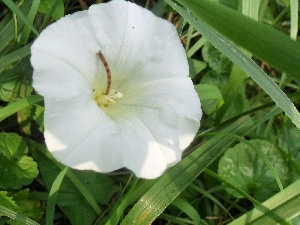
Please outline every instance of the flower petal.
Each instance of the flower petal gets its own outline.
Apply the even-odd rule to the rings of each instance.
[[[166,161],[161,151],[160,147],[152,135],[149,131],[139,119],[132,117],[130,120],[126,120],[118,121],[119,126],[122,139],[122,157],[124,162],[124,166],[133,171],[137,177],[149,179],[153,179],[158,177],[165,171],[166,167]]]
[[[123,86],[130,82],[134,82],[138,83],[162,78],[173,77],[181,77],[188,76],[188,65],[185,53],[175,28],[172,24],[164,20],[153,15],[150,11],[140,7],[135,4],[121,0],[114,0],[108,3],[90,6],[89,13],[90,19],[95,31],[95,33],[100,43],[102,51],[112,69],[112,78],[119,83],[112,84]]]
[[[73,79],[77,79],[79,72],[89,84],[94,82],[96,76],[103,70],[103,74],[105,77],[105,72],[96,54],[100,50],[100,46],[95,36],[94,31],[90,22],[87,11],[79,12],[64,17],[55,23],[47,27],[40,35],[31,47],[32,56],[31,61],[34,68],[34,74],[38,76],[42,76],[45,82],[53,82],[52,80],[56,78],[59,74],[55,76],[49,76],[50,73],[57,73],[61,65],[64,63],[70,67],[77,71],[75,74]],[[68,82],[72,76],[73,72],[70,71],[64,83]],[[52,60],[49,56],[51,56],[61,61],[59,64],[57,60]],[[45,69],[42,68],[47,65],[48,73],[45,73]],[[36,83],[35,87],[37,88],[40,83]],[[43,54],[37,54],[39,53],[45,53]]]
[[[36,51],[32,53],[31,62],[34,68],[33,77],[33,86],[37,92],[45,97],[48,97],[62,99],[80,96],[90,94],[90,85],[78,71],[74,68],[62,61],[54,57],[47,54]]]
[[[120,149],[120,138],[118,132],[117,126],[104,112],[100,110],[94,102],[86,97],[82,97],[58,102],[51,99],[45,99],[45,139],[48,148],[56,159],[64,164],[77,169],[89,169],[101,172],[109,172],[124,167],[121,156]]]
[[[125,93],[123,98],[118,106],[115,110],[117,111],[122,109],[122,115],[134,116],[140,120],[154,137],[163,152],[168,166],[172,165],[179,161],[180,161],[182,152],[191,142],[199,128],[202,114],[200,106],[200,102],[198,97],[189,78],[173,78],[169,79],[164,79],[149,82],[130,88],[131,92]]]

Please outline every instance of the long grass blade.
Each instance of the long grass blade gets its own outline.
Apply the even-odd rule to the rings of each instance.
[[[6,118],[17,112],[22,109],[36,103],[43,101],[43,97],[38,95],[33,95],[27,98],[21,99],[17,101],[12,103],[5,107],[1,109],[0,110],[0,122]]]
[[[20,10],[15,4],[13,1],[9,0],[3,0],[3,1],[7,6],[8,7],[21,19],[24,24],[30,28],[33,32],[34,33],[35,33],[38,37],[39,33],[33,26],[30,22],[24,15]]]
[[[235,138],[227,136],[222,136],[220,137],[216,136],[208,141],[163,175],[153,186],[149,191],[145,193],[121,223],[126,225],[129,224],[149,224],[154,221],[173,200],[197,177],[203,170],[235,140]],[[224,130],[224,132],[231,132],[241,136],[246,133],[252,125],[251,120],[245,119],[241,119]]]
[[[14,211],[7,208],[1,205],[0,206],[0,213],[8,217],[18,221],[24,224],[31,225],[39,225],[39,223],[38,223],[27,217],[26,217],[19,213],[15,212]]]
[[[204,0],[177,0],[183,5],[189,9],[198,20],[210,27],[213,28],[224,37],[225,37],[252,53],[261,59],[267,61],[275,67],[280,69],[300,82],[300,63],[299,65],[300,57],[300,43],[292,40],[289,36],[267,25],[255,21],[233,10],[219,4],[214,1]],[[170,0],[168,0],[169,5]]]
[[[278,193],[251,211],[248,212],[242,216],[228,224],[231,225],[250,224],[254,225],[269,224],[267,225],[284,224],[289,224],[287,221],[298,215],[300,210],[300,180],[298,180],[292,184],[282,191]]]
[[[59,189],[65,175],[68,169],[68,167],[67,167],[61,171],[53,183],[49,193],[49,196],[47,201],[46,218],[46,225],[52,225],[53,223],[55,211],[55,205],[57,200],[58,194]]]
[[[186,20],[190,23],[208,40],[218,49],[222,52],[242,69],[260,86],[287,115],[297,127],[299,130],[300,126],[300,115],[298,111],[294,105],[281,89],[277,86],[273,80],[259,68],[255,62],[250,59],[235,45],[211,27],[201,20],[199,16],[197,20],[190,15],[183,9],[170,0],[165,1],[173,8]],[[185,1],[179,0],[185,4],[190,7],[196,7],[197,4],[195,3],[191,5]],[[290,39],[287,40],[291,41]]]

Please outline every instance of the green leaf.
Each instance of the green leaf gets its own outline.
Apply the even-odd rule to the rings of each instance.
[[[84,171],[68,170],[66,176],[60,186],[57,200],[57,204],[60,208],[70,220],[72,224],[94,224],[97,218],[102,212],[98,205],[99,204],[107,204],[116,191],[113,181],[110,177],[91,171]],[[50,190],[54,182],[57,177],[65,167],[53,159],[44,147],[34,142],[30,142],[30,146],[38,150],[33,151],[34,158],[38,161],[41,175],[47,189]]]
[[[284,157],[278,149],[270,142],[263,140],[253,140],[247,141],[250,144],[240,143],[231,148],[226,151],[224,156],[220,160],[218,173],[225,179],[238,187],[247,193],[252,195],[259,201],[263,201],[270,197],[279,191],[275,178],[268,166],[257,151],[259,150],[263,152],[276,170],[284,186],[287,186],[291,180],[288,166]],[[237,197],[243,197],[231,189],[226,189],[232,194]]]
[[[31,200],[29,197],[29,189],[25,189],[18,192],[13,195],[13,199],[16,203],[18,205],[18,209],[15,211],[18,213],[22,214],[22,215],[30,218],[36,221],[39,221],[41,218],[43,214],[43,212],[41,208],[40,207],[40,202],[35,200]],[[11,225],[19,225],[21,224],[17,221],[12,219],[7,222]]]
[[[218,74],[229,74],[231,69],[231,62],[224,54],[214,47],[211,43],[207,42],[206,42],[203,47],[202,50],[202,56],[204,60],[204,61],[208,63],[210,68],[211,68]]]
[[[300,210],[300,180],[298,180],[292,184],[282,191],[278,193],[271,198],[266,201],[260,206],[255,207],[255,209],[251,210],[237,219],[236,219],[227,225],[237,225],[244,224],[259,225],[266,224],[270,225],[281,224],[291,224],[289,223],[285,222],[298,215]]]
[[[209,84],[197,84],[199,85],[195,85],[194,87],[201,101],[204,100],[211,99],[215,99],[222,100],[222,96],[219,90],[215,85]]]
[[[18,92],[17,90],[20,82],[20,78],[18,74],[13,72],[15,71],[14,70],[11,70],[3,72],[2,73],[0,77],[0,100],[5,101],[10,101],[17,96]]]
[[[216,71],[210,70],[203,76],[200,82],[201,85],[211,85],[215,86],[218,90],[222,90],[222,89],[225,85],[228,79],[229,78],[225,75],[220,75],[215,72]],[[203,111],[208,115],[210,115],[215,112],[219,106],[219,105],[223,103],[223,97],[221,98],[215,98],[203,99],[198,92],[199,97],[201,100],[201,106]]]
[[[300,150],[299,152],[300,146],[300,141],[299,143],[300,137],[300,130],[294,127],[284,126],[282,131],[282,135],[279,140],[280,142],[279,146],[285,151],[291,160],[290,161],[290,169],[293,176],[293,179],[296,180],[300,178]]]
[[[234,104],[238,102],[238,104],[235,111],[233,112],[229,112],[230,116],[236,115],[242,112],[243,112],[244,108],[246,108],[247,102],[245,95],[244,81],[247,76],[246,75],[236,64],[234,64],[231,71],[228,81],[224,86],[222,90],[222,95],[224,100],[224,104],[219,108],[217,112],[215,124],[219,124],[230,108],[230,106],[235,106]],[[241,100],[241,102],[237,101]]]
[[[0,178],[1,176],[0,183],[0,188],[7,189],[11,188],[12,189],[18,189],[25,185],[29,185],[38,174],[37,164],[31,157],[27,156],[28,150],[26,143],[23,138],[16,134],[12,133],[0,133]]]
[[[9,193],[6,191],[0,191],[0,205],[1,205],[7,208],[14,210],[16,210],[18,207],[14,200],[12,199],[13,198],[7,195]],[[0,215],[1,217],[1,212]]]
[[[55,20],[59,20],[60,18],[64,16],[64,4],[63,0],[59,0],[54,11],[53,11],[52,15]],[[43,13],[49,13],[52,7],[52,6],[55,2],[55,0],[41,0],[39,7],[39,11]]]
[[[189,73],[191,78],[193,78],[206,67],[206,63],[198,60],[192,59],[188,59],[189,67],[189,71],[190,69]]]
[[[44,121],[43,123],[44,116],[43,118],[44,114],[44,107],[37,105],[34,108],[34,112],[33,119],[34,119],[38,126],[39,131],[42,133],[43,133],[44,129]]]
[[[233,10],[223,6],[213,1],[205,0],[200,1],[198,0],[177,0],[182,4],[188,8],[194,15],[226,37],[233,41],[238,45],[249,51],[263,60],[265,60],[274,66],[289,74],[298,81],[300,81],[300,73],[299,75],[300,67],[299,61],[300,53],[300,43],[292,40],[286,35],[281,32],[276,30],[269,26],[255,21]]]

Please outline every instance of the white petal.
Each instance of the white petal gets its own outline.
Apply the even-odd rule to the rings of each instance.
[[[149,131],[139,119],[132,117],[131,116],[130,120],[117,121],[121,131],[122,143],[121,147],[124,166],[133,171],[137,177],[149,179],[153,179],[158,177],[165,171],[166,167],[166,161],[160,147],[152,135]]]
[[[185,53],[175,28],[172,24],[167,21],[153,15],[150,11],[140,7],[135,4],[121,0],[114,0],[108,3],[90,6],[89,13],[91,22],[95,30],[95,33],[100,43],[102,51],[112,69],[112,76],[117,84],[113,82],[113,85],[125,86],[129,81],[138,83],[161,78],[172,77],[181,77],[188,76],[188,65]],[[123,87],[116,87],[118,90]]]
[[[122,161],[120,149],[120,138],[116,124],[104,113],[103,113],[93,101],[87,97],[83,97],[59,102],[45,98],[45,113],[44,117],[45,125],[45,138],[47,146],[50,151],[56,159],[64,164],[77,169],[89,169],[101,172],[109,172],[124,167]]]
[[[124,93],[123,99],[115,110],[118,111],[122,106],[123,110],[123,115],[134,116],[141,120],[155,139],[163,152],[168,166],[172,165],[179,161],[180,161],[182,152],[191,142],[199,128],[202,114],[200,106],[200,102],[198,97],[189,78],[176,78],[171,79],[164,79],[157,81],[153,81],[130,88],[131,92],[129,93]]]
[[[94,30],[90,23],[87,10],[82,12],[78,12],[64,17],[55,23],[47,27],[40,35],[31,47],[31,51],[32,55],[31,60],[36,76],[43,76],[44,82],[53,82],[54,76],[49,76],[49,73],[58,73],[60,66],[64,63],[75,71],[74,79],[77,79],[77,73],[81,74],[88,83],[93,83],[95,79],[95,76],[100,74],[103,67],[99,59],[96,54],[100,49],[100,46],[94,34]],[[61,61],[60,63],[46,56],[48,55]],[[70,72],[66,78],[70,79],[72,73]],[[42,68],[46,65],[48,73],[45,73],[45,69]],[[35,88],[38,88],[39,83],[37,83]],[[102,74],[105,75],[104,69]],[[37,54],[39,53],[45,53],[43,54]],[[67,83],[67,79],[66,81],[63,83]]]
[[[47,54],[35,51],[32,55],[31,62],[34,68],[33,75],[33,86],[37,92],[45,97],[50,97],[55,98],[62,99],[79,96],[86,95],[91,93],[90,86],[89,82],[74,68],[58,59],[54,57]]]

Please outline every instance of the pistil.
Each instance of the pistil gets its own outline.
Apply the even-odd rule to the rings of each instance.
[[[123,94],[114,90],[110,90],[111,84],[112,82],[111,71],[107,62],[104,56],[100,50],[98,53],[96,53],[100,59],[105,69],[107,77],[107,81],[105,93],[104,94],[99,90],[94,89],[93,92],[93,96],[98,106],[102,108],[104,107],[104,108],[111,104],[116,103],[117,100],[123,97]]]
[[[107,78],[107,83],[106,88],[105,95],[108,95],[109,93],[110,88],[112,80],[111,79],[111,72],[108,64],[104,56],[101,51],[101,49],[97,54],[101,61],[104,66],[105,70],[106,70]]]

